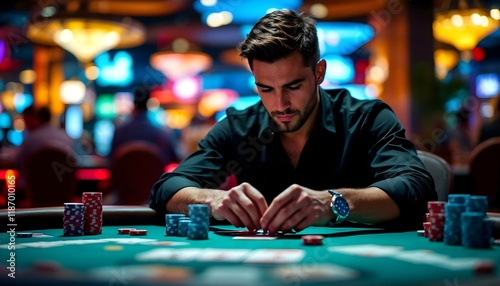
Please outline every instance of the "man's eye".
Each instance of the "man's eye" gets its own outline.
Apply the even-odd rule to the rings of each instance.
[[[300,87],[300,85],[296,85],[298,86],[290,86],[289,89],[292,90],[298,90]]]

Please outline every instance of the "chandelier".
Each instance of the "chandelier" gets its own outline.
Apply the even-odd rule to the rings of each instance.
[[[490,16],[490,13],[480,8],[469,9],[464,0],[460,0],[459,5],[459,9],[452,10],[436,14],[433,24],[434,37],[439,41],[450,44],[462,52],[471,50],[477,46],[478,42],[487,36],[498,28],[498,22]]]
[[[212,65],[212,60],[210,56],[202,52],[191,52],[179,53],[171,51],[161,51],[153,54],[150,59],[150,63],[152,67],[162,72],[168,79],[173,80],[190,76],[194,76],[201,72],[209,69]]]
[[[211,56],[203,52],[193,49],[194,45],[190,43],[184,38],[178,38],[173,41],[171,50],[161,51],[152,54],[150,58],[150,63],[153,68],[161,72],[170,80],[174,81],[182,78],[195,76],[202,72],[211,68],[213,64]]]
[[[145,40],[145,31],[142,25],[128,17],[122,18],[118,18],[107,15],[88,13],[90,12],[78,12],[70,13],[62,12],[62,13],[36,21],[30,23],[27,30],[27,37],[34,42],[45,45],[57,45],[72,53],[82,64],[90,64],[96,56],[101,53],[111,49],[122,48],[130,48],[142,44]]]

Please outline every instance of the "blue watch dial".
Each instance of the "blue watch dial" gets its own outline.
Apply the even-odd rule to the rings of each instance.
[[[343,216],[347,216],[348,215],[350,210],[347,201],[342,197],[337,197],[335,201],[335,206],[337,211],[339,215]]]

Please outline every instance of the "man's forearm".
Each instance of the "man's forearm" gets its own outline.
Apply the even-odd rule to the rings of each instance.
[[[180,190],[173,195],[169,200],[166,205],[167,213],[182,213],[188,215],[188,208],[189,204],[206,204],[211,205],[215,197],[216,193],[220,192],[220,190],[214,190],[204,189],[193,187],[187,187]]]
[[[400,214],[399,208],[389,195],[381,189],[374,187],[363,189],[338,189],[336,190],[344,196],[350,205],[350,214],[347,220],[360,223],[374,224],[396,219]]]

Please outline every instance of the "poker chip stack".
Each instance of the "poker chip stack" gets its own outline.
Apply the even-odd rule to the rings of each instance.
[[[165,215],[166,231],[166,235],[169,236],[177,236],[178,234],[178,227],[179,219],[185,217],[185,215],[183,214],[167,214]]]
[[[465,204],[467,200],[470,196],[469,194],[449,194],[448,197],[448,203],[452,203]]]
[[[188,239],[208,239],[210,212],[209,205],[203,204],[192,204],[188,206],[189,210],[189,214],[190,222],[188,226],[188,230],[187,233]]]
[[[84,226],[85,226],[84,230],[86,235],[94,235],[102,233],[103,217],[102,192],[84,192],[82,195],[82,201],[85,208],[84,221],[85,219]]]
[[[83,203],[64,203],[63,224],[63,234],[66,236],[84,236],[84,219],[85,207]]]
[[[180,218],[178,224],[178,233],[177,235],[181,237],[187,237],[189,226],[190,222],[191,224],[191,219],[187,217],[182,217],[184,218]]]
[[[465,203],[454,203],[448,202],[445,207],[445,216],[444,235],[444,239],[443,237],[444,244],[451,245],[461,245],[461,227],[462,229],[461,215],[465,210]]]
[[[493,223],[487,215],[488,207],[488,197],[463,194],[450,194],[448,197],[448,202],[436,201],[428,202],[428,222],[424,222],[424,236],[427,234],[430,241],[442,241],[448,245],[461,245],[472,248],[487,248],[491,246],[492,242]]]
[[[444,243],[448,245],[461,245],[461,234],[462,224],[461,215],[466,209],[465,204],[470,195],[466,194],[448,194],[448,202],[445,208],[445,216],[444,239]]]
[[[492,230],[493,222],[487,217],[488,205],[488,196],[471,196],[467,198],[465,205],[465,212],[461,213],[462,226],[461,224],[462,237],[461,241],[462,245],[472,248],[488,248],[491,246]]]
[[[488,197],[486,196],[468,196],[465,203],[466,205],[466,212],[479,212],[486,214],[488,210]]]
[[[444,237],[445,212],[445,205],[448,203],[441,201],[429,201],[428,203],[429,219],[430,225],[428,226],[428,230],[427,234],[430,241],[443,241]]]

